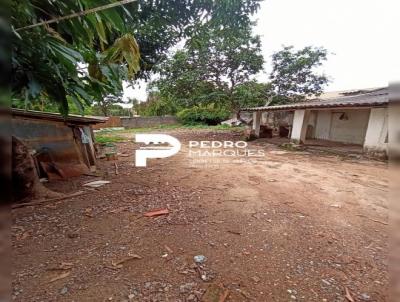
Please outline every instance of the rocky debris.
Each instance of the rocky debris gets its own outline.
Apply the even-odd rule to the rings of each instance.
[[[229,290],[223,287],[225,286],[218,284],[213,283],[208,286],[208,287],[201,299],[201,302],[224,302],[227,298],[229,294]]]
[[[192,291],[197,285],[197,284],[193,282],[189,282],[191,283],[188,283],[180,285],[179,290],[180,293],[184,294]]]
[[[362,293],[360,296],[360,298],[364,301],[370,301],[371,297],[366,293]]]
[[[256,276],[252,276],[254,277],[250,277],[252,278],[250,279],[256,283],[258,283],[262,280],[258,277]]]
[[[197,255],[193,258],[195,262],[195,263],[200,264],[204,263],[206,261],[206,257],[203,255]]]
[[[68,292],[68,288],[65,286],[60,290],[60,294],[64,295]]]
[[[347,192],[346,176],[352,167],[359,169],[358,174],[369,177],[377,171],[385,178],[383,169],[373,163],[363,166],[348,162],[343,166],[334,158],[315,157],[316,164],[303,160],[302,154],[286,151],[282,154],[269,152],[268,161],[244,168],[236,176],[237,166],[205,171],[182,166],[183,157],[159,160],[145,169],[136,169],[129,158],[123,158],[118,162],[119,174],[115,176],[113,163],[100,160],[100,170],[110,169],[106,178],[112,182],[100,188],[87,188],[90,194],[73,198],[74,202],[58,202],[13,210],[12,242],[14,250],[13,297],[16,301],[81,301],[89,299],[131,302],[170,301],[179,302],[200,301],[211,280],[223,281],[230,292],[232,301],[291,301],[293,296],[300,301],[345,301],[343,286],[348,285],[355,301],[386,301],[384,290],[388,284],[386,254],[388,237],[381,223],[356,218],[353,203],[358,201],[361,189],[365,191],[365,202],[371,202],[372,197],[380,204],[385,205],[381,191],[369,188],[362,183]],[[83,176],[67,182],[48,183],[49,188],[68,194],[93,178]],[[255,196],[245,204],[223,204],[224,197],[235,187],[239,193]],[[124,259],[131,251],[142,255],[143,259],[126,262],[120,270],[112,266],[111,261]],[[346,211],[341,211],[341,224],[332,218],[338,210],[329,208],[329,204],[340,203],[346,199]],[[342,185],[341,201],[327,193],[320,187]],[[171,213],[147,219],[143,217],[143,212],[166,207]],[[208,256],[207,262],[195,264],[193,257],[198,252]],[[72,271],[69,276],[50,283],[46,281],[66,271]],[[219,134],[204,132],[204,139],[220,139],[225,137]],[[248,176],[257,176],[258,186],[248,187]],[[73,268],[60,270],[62,261],[73,263]],[[231,234],[225,230],[236,230],[239,225],[241,234]],[[382,220],[385,208],[376,208]],[[194,133],[187,133],[187,139],[192,141]],[[299,193],[289,195],[289,187]],[[365,209],[365,215],[377,214]],[[313,202],[304,202],[303,196]],[[231,283],[239,284],[232,289]],[[296,168],[304,163],[302,170]],[[268,189],[271,194],[262,194]],[[50,268],[58,269],[49,273]],[[370,198],[366,195],[372,191]]]

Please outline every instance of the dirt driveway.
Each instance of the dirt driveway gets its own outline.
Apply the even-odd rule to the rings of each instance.
[[[107,179],[112,183],[90,190],[89,194],[53,203],[13,210],[13,300],[21,301],[199,301],[210,284],[218,284],[229,290],[227,301],[352,301],[386,301],[388,285],[388,241],[387,210],[388,173],[386,164],[381,162],[347,158],[332,155],[284,151],[260,141],[249,142],[249,148],[264,150],[266,156],[234,161],[205,158],[195,161],[189,155],[188,140],[241,140],[240,134],[227,132],[169,130],[168,132],[181,140],[183,148],[179,154],[169,158],[150,161],[148,168],[133,167],[134,143],[118,143],[119,152],[131,155],[117,160],[118,172],[116,176],[114,161],[98,160],[102,177],[83,176],[72,180],[47,184],[51,189],[62,192],[74,192],[83,189],[82,184],[91,180]],[[144,217],[143,213],[158,208],[167,208],[170,214],[156,217]],[[192,258],[197,255],[205,255],[206,261],[197,265]]]

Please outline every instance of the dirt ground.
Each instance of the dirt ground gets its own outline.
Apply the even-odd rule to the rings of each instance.
[[[312,152],[285,151],[262,140],[250,142],[249,148],[264,150],[265,155],[261,157],[234,159],[194,158],[189,156],[188,140],[241,140],[241,134],[225,131],[195,130],[164,130],[182,141],[182,151],[173,157],[150,160],[146,168],[135,167],[133,153],[137,146],[131,142],[117,143],[118,151],[131,156],[118,158],[118,175],[115,174],[115,162],[102,159],[98,162],[100,177],[85,176],[46,184],[53,190],[66,193],[86,190],[88,194],[56,202],[13,210],[13,300],[20,301],[199,301],[210,284],[218,284],[229,290],[227,301],[355,301],[388,301],[388,211],[387,207],[388,171],[386,162]],[[110,180],[112,182],[96,189],[85,189],[81,184],[98,179]],[[169,214],[156,217],[144,217],[143,213],[158,208],[168,208]],[[192,258],[197,255],[205,255],[206,261],[197,265]]]

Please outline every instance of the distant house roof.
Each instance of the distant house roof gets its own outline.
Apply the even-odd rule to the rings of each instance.
[[[281,105],[246,108],[242,109],[242,111],[266,111],[287,110],[321,108],[332,108],[355,107],[384,107],[388,105],[388,87],[369,89],[348,91],[337,93],[337,96],[324,98],[324,97],[315,98],[303,102]]]
[[[77,124],[92,124],[103,123],[107,121],[109,117],[102,117],[73,115],[69,115],[65,119],[61,114],[57,113],[45,112],[29,110],[20,109],[12,108],[11,112],[13,117],[16,116],[48,120],[65,122]]]

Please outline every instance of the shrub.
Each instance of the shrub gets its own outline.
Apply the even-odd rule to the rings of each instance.
[[[177,117],[181,123],[188,125],[201,124],[212,125],[216,125],[230,117],[230,112],[223,108],[217,108],[211,105],[206,107],[195,106],[191,108],[185,109],[177,113]]]
[[[96,135],[95,138],[96,143],[104,144],[109,143],[121,142],[126,140],[124,137],[111,135]]]

